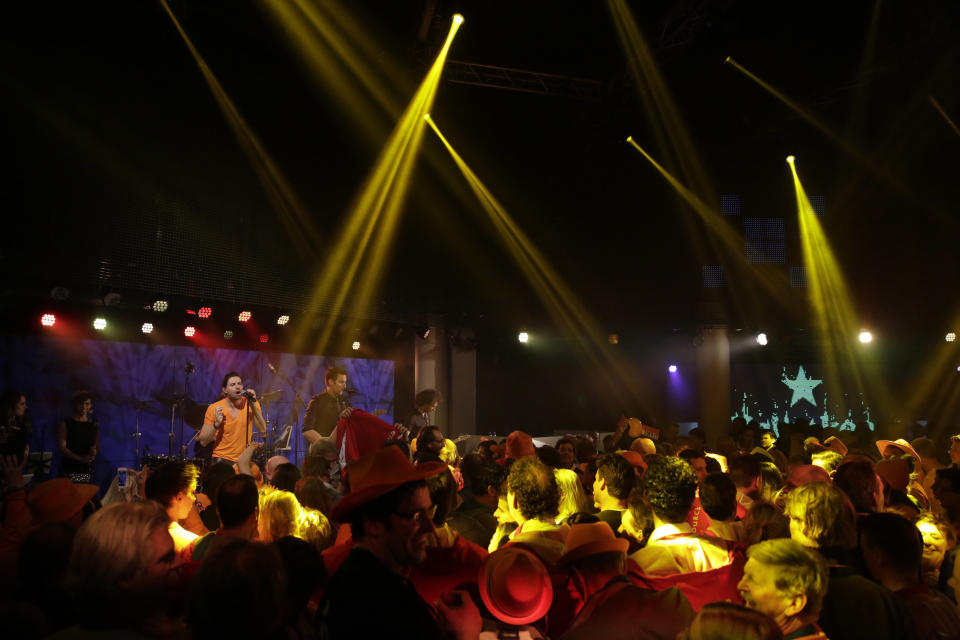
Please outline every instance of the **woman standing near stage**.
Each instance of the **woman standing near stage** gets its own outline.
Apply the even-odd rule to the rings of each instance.
[[[26,398],[22,393],[14,391],[4,393],[0,400],[0,455],[15,455],[20,462],[28,452],[31,429],[29,420],[26,415],[27,405]]]
[[[99,449],[100,442],[99,425],[92,416],[92,394],[87,391],[79,391],[73,395],[71,403],[74,414],[59,423],[57,439],[61,456],[61,476],[92,475],[94,460]],[[84,482],[90,482],[89,478],[78,478]]]

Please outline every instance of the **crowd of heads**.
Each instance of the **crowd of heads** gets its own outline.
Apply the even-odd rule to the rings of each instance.
[[[299,467],[278,455],[250,474],[221,461],[202,470],[184,461],[132,473],[133,481],[98,498],[96,488],[59,478],[26,489],[17,485],[17,456],[4,457],[3,558],[16,560],[0,608],[16,637],[40,637],[76,625],[85,631],[128,630],[150,637],[253,636],[342,637],[336,589],[348,588],[340,570],[360,549],[411,584],[442,627],[462,635],[474,613],[500,625],[533,625],[543,636],[558,637],[579,628],[581,635],[617,619],[687,639],[813,637],[822,629],[832,638],[856,637],[836,618],[853,595],[886,606],[884,624],[894,631],[905,619],[918,637],[947,637],[960,630],[954,574],[960,514],[960,475],[952,449],[929,439],[878,441],[871,452],[860,433],[834,435],[824,441],[746,427],[710,442],[700,430],[667,438],[623,424],[608,440],[568,434],[545,446],[519,430],[502,440],[484,439],[463,455],[436,425],[421,428],[412,444],[396,440],[340,469],[329,442],[318,442]],[[20,395],[3,399],[8,425],[17,424]],[[523,574],[540,587],[519,593],[510,585]],[[418,406],[435,406],[439,395],[417,397]]]

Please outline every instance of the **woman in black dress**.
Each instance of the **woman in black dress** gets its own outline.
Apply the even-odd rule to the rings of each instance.
[[[90,415],[92,411],[92,394],[87,391],[78,391],[72,398],[73,415],[58,424],[58,441],[61,458],[61,476],[93,475],[93,463],[99,448],[100,441],[99,426],[95,419]],[[83,481],[90,483],[89,479],[79,478]]]
[[[30,429],[30,422],[26,415],[27,405],[25,396],[16,390],[4,393],[0,400],[0,455],[15,455],[20,463],[27,454],[29,449]]]

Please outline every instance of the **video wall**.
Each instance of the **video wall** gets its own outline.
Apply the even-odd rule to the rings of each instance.
[[[871,413],[871,406],[865,394],[849,385],[840,384],[841,392],[831,397],[822,367],[812,362],[779,365],[745,364],[731,363],[732,418],[742,417],[749,422],[754,420],[763,428],[769,428],[779,434],[780,425],[802,419],[825,427],[835,427],[842,431],[855,429],[856,423],[866,422],[873,431],[875,418]]]
[[[78,389],[94,393],[93,414],[101,428],[101,448],[95,467],[98,482],[112,476],[116,466],[135,466],[136,432],[140,431],[140,454],[166,455],[170,452],[171,425],[174,436],[174,454],[197,433],[188,423],[218,397],[223,376],[230,371],[241,372],[245,386],[256,391],[271,429],[281,430],[286,423],[294,426],[291,446],[301,459],[305,447],[299,433],[307,401],[324,390],[324,371],[335,364],[348,370],[348,387],[357,390],[350,399],[353,406],[382,414],[382,419],[392,423],[394,410],[394,361],[350,358],[98,340],[82,340],[32,336],[0,336],[0,345],[5,356],[0,366],[0,388],[25,394],[33,427],[31,451],[55,451],[56,425],[71,413],[70,398]],[[185,397],[174,413],[174,404],[180,395]],[[274,365],[278,373],[273,373],[267,365]]]

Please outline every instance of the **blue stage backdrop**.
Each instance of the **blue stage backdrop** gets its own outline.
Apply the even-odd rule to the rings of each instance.
[[[352,406],[383,413],[382,419],[392,423],[394,406],[394,361],[348,358],[95,340],[79,340],[26,336],[1,336],[5,357],[0,369],[1,388],[17,390],[25,394],[34,428],[30,450],[55,451],[56,424],[70,413],[69,399],[76,390],[87,389],[94,394],[94,415],[101,428],[101,448],[96,467],[98,484],[111,477],[117,466],[134,466],[136,425],[139,418],[141,453],[168,454],[171,422],[171,398],[184,392],[190,404],[205,406],[217,398],[222,378],[228,371],[241,372],[247,388],[254,388],[259,396],[276,391],[275,400],[264,404],[264,417],[280,430],[286,424],[293,424],[301,459],[305,448],[299,430],[305,409],[296,399],[297,392],[305,403],[324,389],[323,374],[329,366],[340,365],[348,370],[348,386],[358,390],[352,398]],[[180,413],[174,421],[174,454],[180,450]],[[184,424],[184,443],[196,432]],[[186,375],[187,362],[195,366],[194,374]],[[278,367],[278,376],[269,371],[268,362]]]

